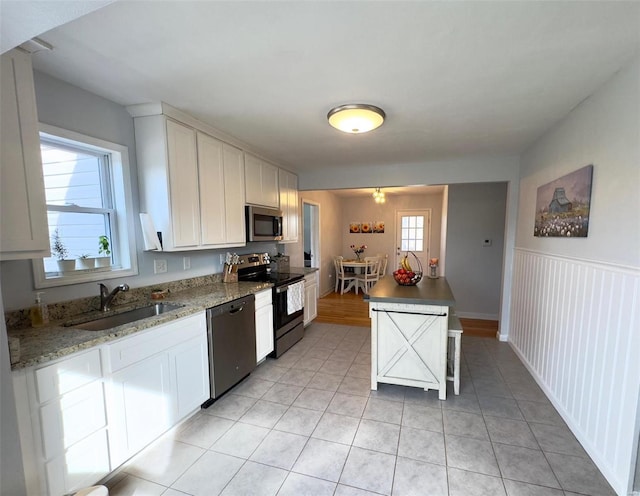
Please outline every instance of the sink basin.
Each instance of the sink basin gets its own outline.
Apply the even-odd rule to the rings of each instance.
[[[183,307],[183,305],[164,303],[156,303],[156,304],[121,313],[100,318],[82,323],[71,325],[70,327],[76,328],[84,330],[97,331],[108,329],[125,324],[135,322],[150,317],[157,316],[170,311],[178,309]]]

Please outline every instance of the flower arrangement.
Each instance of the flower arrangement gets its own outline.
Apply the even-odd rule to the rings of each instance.
[[[358,246],[352,244],[350,247],[354,252],[355,253],[358,260],[360,260],[362,255],[367,248],[367,246],[366,245],[362,245]]]

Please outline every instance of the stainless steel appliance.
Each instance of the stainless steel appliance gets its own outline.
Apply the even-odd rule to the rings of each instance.
[[[246,219],[247,241],[277,241],[282,239],[282,231],[283,215],[281,211],[274,209],[250,206],[246,206]]]
[[[243,262],[239,265],[238,276],[239,281],[255,281],[270,282],[274,284],[272,291],[274,339],[274,352],[270,355],[276,358],[280,356],[303,337],[304,333],[303,315],[304,309],[303,305],[299,310],[289,313],[288,298],[288,292],[293,284],[303,281],[304,275],[299,273],[291,272],[281,272],[269,271],[269,256],[265,254],[243,255]]]
[[[209,355],[210,389],[210,399],[202,406],[207,407],[216,399],[252,372],[256,365],[255,295],[248,296],[214,307],[207,309],[207,324]]]

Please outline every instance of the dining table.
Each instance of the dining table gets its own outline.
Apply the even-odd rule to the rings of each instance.
[[[353,269],[354,272],[359,274],[363,271],[366,266],[366,262],[364,260],[350,259],[343,259],[342,264],[344,269]],[[345,289],[345,292],[348,292],[355,287],[357,292],[357,283],[358,283],[357,279],[352,279],[349,283]]]

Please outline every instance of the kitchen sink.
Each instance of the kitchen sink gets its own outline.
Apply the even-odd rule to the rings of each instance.
[[[75,324],[68,324],[67,326],[79,329],[93,331],[99,331],[108,329],[125,324],[132,323],[146,318],[160,315],[170,311],[184,307],[182,305],[167,303],[156,303],[156,304],[136,309],[113,315],[102,317],[82,323]]]

